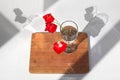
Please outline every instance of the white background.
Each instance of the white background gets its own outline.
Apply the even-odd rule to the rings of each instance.
[[[43,12],[44,0],[0,0],[0,14],[4,15],[6,18],[20,30],[20,32],[7,42],[3,45],[0,48],[0,80],[120,80],[120,32],[120,28],[117,26],[120,26],[120,8],[119,10],[120,5],[120,1],[118,0],[59,0],[57,1],[44,11]],[[91,6],[95,6],[97,8],[97,12],[99,13],[103,12],[109,15],[109,19],[107,23],[102,29],[97,37],[90,37],[90,51],[89,55],[90,65],[90,69],[89,73],[85,74],[72,75],[58,74],[33,74],[29,73],[29,65],[31,37],[32,31],[23,28],[23,24],[18,23],[14,21],[15,17],[15,13],[14,15],[13,10],[15,8],[19,8],[23,10],[24,15],[28,16],[40,13],[42,15],[46,13],[51,13],[61,22],[65,20],[70,19],[74,20],[79,26],[79,31],[83,30],[87,24],[87,23],[84,18],[85,11],[85,7],[86,8]],[[43,31],[44,27],[42,23],[41,23],[38,31]],[[31,24],[26,27],[31,28]],[[59,30],[60,29],[56,30],[59,31]]]

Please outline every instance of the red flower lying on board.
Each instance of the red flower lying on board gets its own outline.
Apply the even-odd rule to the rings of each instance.
[[[59,54],[64,51],[66,50],[67,44],[66,43],[62,41],[57,41],[59,42],[55,42],[53,48],[56,53]]]

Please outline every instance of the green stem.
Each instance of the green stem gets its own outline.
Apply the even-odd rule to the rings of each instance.
[[[58,20],[55,19],[55,22],[53,22],[60,26],[61,25]]]

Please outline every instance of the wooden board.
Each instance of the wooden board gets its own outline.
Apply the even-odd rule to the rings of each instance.
[[[77,39],[79,42],[79,44],[77,50],[70,54],[67,54],[64,52],[60,54],[56,54],[53,49],[53,43],[61,39],[61,36],[59,32],[53,33],[53,34],[51,33],[41,32],[39,33],[34,33],[32,34],[31,47],[30,61],[29,70],[32,73],[53,73],[51,74],[55,73],[70,74],[74,74],[87,73],[89,71],[89,67],[88,50],[88,37],[86,33],[81,32],[81,34],[79,31],[79,35]]]

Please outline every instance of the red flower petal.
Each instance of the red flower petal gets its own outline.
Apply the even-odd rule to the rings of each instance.
[[[56,53],[59,54],[61,53],[61,51],[59,47],[59,45],[56,41],[54,44],[54,47],[53,48]]]
[[[52,23],[51,24],[51,25],[48,30],[49,32],[54,33],[56,30],[57,29],[57,25],[56,25]]]
[[[67,44],[65,42],[61,42],[62,46],[61,51],[62,52],[66,50]]]
[[[64,51],[66,50],[67,44],[61,41],[59,42],[55,42],[53,48],[56,53],[59,54]]]
[[[45,31],[48,31],[51,25],[51,23],[47,23],[46,26]]]
[[[53,18],[52,14],[49,13],[43,16],[43,17],[46,23],[50,23],[54,21],[54,16]]]
[[[52,23],[47,23],[46,26],[45,31],[50,31],[48,32],[54,33],[56,31],[57,27],[57,25]]]

